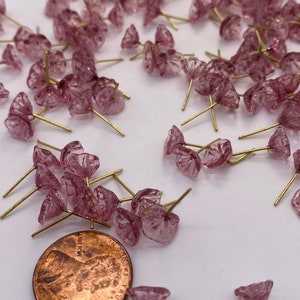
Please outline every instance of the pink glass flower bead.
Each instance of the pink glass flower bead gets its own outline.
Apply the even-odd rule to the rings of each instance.
[[[126,245],[133,246],[135,246],[138,242],[140,237],[141,227],[141,222],[140,217],[136,216],[133,212],[127,210],[121,207],[118,207],[114,213],[113,218],[113,224],[118,235]]]
[[[300,189],[298,189],[294,194],[291,200],[291,204],[294,209],[299,216],[300,216]]]
[[[184,145],[184,138],[183,134],[179,129],[177,126],[173,125],[171,129],[169,130],[168,135],[165,141],[164,146],[164,154],[167,155],[176,154],[177,150],[180,146]]]
[[[132,300],[163,300],[167,299],[170,295],[170,291],[166,288],[162,287],[142,286],[138,286],[136,287],[130,288],[126,290],[127,295],[129,295]]]
[[[28,119],[21,116],[15,115],[10,115],[6,118],[5,122],[5,125],[8,130],[9,134],[14,138],[18,140],[25,141],[26,141],[32,137],[34,133],[33,128],[31,123]]]
[[[211,169],[220,167],[226,164],[230,159],[232,155],[232,149],[231,142],[227,139],[221,139],[213,143],[206,149],[202,158],[202,164]]]
[[[272,289],[273,285],[273,281],[269,280],[268,280],[264,282],[254,283],[247,286],[242,286],[238,288],[234,291],[235,295],[241,300],[266,300],[268,299]]]
[[[131,201],[131,209],[134,214],[138,216],[141,216],[145,210],[155,204],[160,204],[161,196],[162,196],[162,192],[156,189],[148,188],[144,188],[146,189],[141,190],[136,193]]]
[[[176,157],[175,160],[178,170],[184,174],[185,175],[191,178],[196,178],[201,170],[202,164],[201,160],[197,152],[191,149],[181,146],[176,153]]]
[[[129,28],[127,28],[122,39],[121,44],[121,48],[124,49],[133,49],[137,48],[140,44],[140,42],[139,35],[136,28],[134,24],[131,24]]]
[[[274,133],[270,138],[268,143],[268,147],[267,151],[269,155],[273,158],[278,159],[286,159],[290,156],[291,152],[290,143],[285,130],[282,126],[279,126]]]
[[[160,244],[166,245],[170,243],[174,238],[176,234],[178,229],[179,219],[178,215],[171,212],[167,212],[167,208],[161,205],[155,204],[150,207],[143,212],[141,216],[142,224],[142,230],[145,236],[150,239]]]
[[[66,204],[63,200],[61,195],[56,191],[52,190],[50,190],[43,201],[41,207],[40,212],[38,217],[38,221],[40,224],[44,224],[48,221],[58,216],[66,210]]]

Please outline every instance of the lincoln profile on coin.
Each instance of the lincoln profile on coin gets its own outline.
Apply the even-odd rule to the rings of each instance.
[[[46,262],[40,270],[39,270],[37,283],[39,292],[49,299],[70,299],[68,295],[82,293],[83,295],[86,293],[94,293],[99,290],[119,285],[121,264],[113,257],[108,254],[98,255],[86,260],[84,263],[58,250],[52,250],[48,255]]]

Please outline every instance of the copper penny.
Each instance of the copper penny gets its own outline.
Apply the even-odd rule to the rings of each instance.
[[[126,289],[131,286],[132,278],[132,266],[130,258],[126,250],[122,244],[114,238],[106,234],[95,231],[81,231],[64,236],[52,244],[41,256],[35,268],[33,276],[33,288],[34,294],[37,300],[59,300],[68,299],[77,300],[81,299],[98,300],[123,300],[126,296]]]

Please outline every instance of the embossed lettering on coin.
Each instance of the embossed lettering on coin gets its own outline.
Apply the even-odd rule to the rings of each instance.
[[[33,288],[35,296],[37,300],[59,300],[68,299],[77,300],[81,299],[100,300],[121,300],[125,298],[126,294],[126,289],[131,286],[132,276],[132,267],[130,258],[126,250],[121,243],[112,237],[103,233],[92,231],[82,231],[65,236],[53,243],[41,256],[35,268],[33,276]]]

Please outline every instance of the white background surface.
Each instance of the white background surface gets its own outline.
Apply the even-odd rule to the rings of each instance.
[[[163,157],[163,144],[169,130],[173,124],[177,125],[206,106],[208,101],[192,92],[189,104],[185,112],[180,111],[188,84],[183,74],[175,78],[165,79],[149,76],[143,69],[141,60],[129,61],[130,54],[121,51],[120,44],[125,29],[132,23],[136,24],[142,42],[153,38],[156,26],[159,22],[166,24],[165,20],[160,17],[146,28],[142,28],[142,12],[132,16],[125,15],[124,31],[120,32],[110,26],[107,41],[97,54],[97,58],[124,57],[124,63],[97,65],[99,75],[115,78],[120,84],[120,88],[131,96],[123,113],[109,118],[126,133],[125,139],[121,137],[99,119],[93,116],[83,118],[71,117],[65,107],[48,112],[45,116],[73,128],[73,132],[69,134],[38,121],[34,121],[35,135],[30,142],[12,140],[3,124],[12,99],[21,91],[31,94],[25,83],[30,64],[26,58],[23,71],[19,74],[1,65],[1,80],[11,92],[10,100],[0,106],[0,168],[1,172],[0,193],[4,193],[20,175],[32,166],[32,150],[38,138],[61,148],[71,140],[79,140],[87,152],[98,155],[101,163],[99,176],[120,167],[124,169],[120,177],[134,191],[149,187],[162,189],[164,203],[178,198],[190,186],[193,190],[175,210],[182,220],[175,240],[169,246],[161,246],[143,237],[135,248],[126,247],[133,261],[134,273],[133,286],[146,285],[165,286],[171,290],[171,300],[235,300],[234,289],[239,286],[269,279],[275,281],[270,300],[294,300],[299,298],[300,288],[299,263],[300,239],[300,219],[291,208],[290,199],[299,186],[299,178],[276,209],[272,204],[294,172],[292,157],[286,161],[277,161],[270,158],[266,152],[260,153],[237,165],[212,171],[203,168],[195,181],[187,178],[177,171],[174,161]],[[68,233],[89,228],[88,222],[72,217],[35,238],[31,238],[31,234],[40,228],[37,219],[43,196],[39,191],[5,219],[0,221],[1,244],[0,249],[0,299],[11,300],[34,300],[31,284],[33,269],[42,252],[53,242]],[[240,134],[272,124],[276,121],[276,115],[270,115],[262,111],[254,116],[248,115],[241,101],[241,108],[235,112],[228,112],[221,108],[215,108],[220,131],[214,132],[210,116],[206,114],[182,128],[186,140],[194,143],[205,144],[219,137],[231,139],[234,151],[267,145],[272,131],[244,140],[236,139]],[[231,57],[240,41],[226,44],[218,38],[218,26],[210,21],[194,26],[180,22],[178,32],[171,29],[176,43],[175,49],[184,53],[194,53],[198,58],[208,61],[204,54],[205,49],[215,53],[219,47],[224,57]],[[6,13],[33,29],[37,27],[53,41],[52,21],[43,15],[45,1],[37,0],[18,1],[8,0]],[[1,213],[35,186],[33,173],[6,199],[0,199]],[[164,10],[175,15],[187,16],[190,0],[165,1]],[[0,39],[12,38],[16,30],[15,25],[3,20],[5,32]],[[300,147],[299,136],[297,132],[288,131],[293,152]],[[108,179],[104,185],[112,189],[121,197],[127,196],[126,192]],[[250,82],[245,80],[239,85],[239,91],[243,92]],[[96,226],[96,229],[115,235],[113,229],[107,229]],[[289,50],[298,49],[298,45],[290,45]],[[0,45],[1,52],[6,45]],[[80,6],[78,1],[74,7]]]

